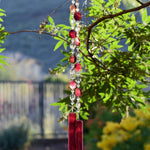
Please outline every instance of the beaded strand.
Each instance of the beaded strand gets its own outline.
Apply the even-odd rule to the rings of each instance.
[[[69,60],[71,64],[71,71],[70,69],[71,80],[69,84],[69,86],[71,90],[70,101],[71,99],[72,113],[74,108],[75,99],[77,100],[76,104],[77,112],[79,117],[80,108],[81,104],[80,103],[80,98],[82,94],[80,87],[81,78],[80,77],[80,71],[82,67],[81,66],[79,58],[80,58],[79,45],[80,47],[80,41],[79,37],[80,27],[81,13],[79,11],[79,1],[77,0],[75,3],[75,0],[72,0],[72,5],[70,7],[70,11],[72,14],[71,25],[71,29],[69,33],[70,38],[72,38],[71,41],[70,47],[71,51],[71,55],[69,59]],[[77,99],[76,98],[77,96]]]

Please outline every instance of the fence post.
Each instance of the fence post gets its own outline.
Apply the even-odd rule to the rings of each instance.
[[[43,86],[44,82],[42,81],[40,82],[39,83],[39,111],[40,115],[39,113],[40,119],[40,123],[41,137],[44,138],[44,87]]]

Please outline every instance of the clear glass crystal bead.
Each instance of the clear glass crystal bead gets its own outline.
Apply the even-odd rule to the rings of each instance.
[[[80,112],[80,110],[77,110],[78,115]]]
[[[76,23],[77,27],[79,27],[80,23],[78,20]]]
[[[71,53],[73,56],[75,52],[73,51],[71,51]]]
[[[75,73],[75,71],[71,69],[70,71],[70,75],[74,75]]]
[[[76,107],[78,110],[81,106],[81,105],[80,102],[76,103]]]
[[[75,49],[75,44],[73,43],[71,44],[70,45],[70,49],[73,50]]]
[[[77,84],[77,88],[80,88],[80,84]]]
[[[74,39],[75,38],[71,39],[71,43],[73,44],[74,43]]]
[[[79,59],[80,55],[80,53],[78,51],[76,54],[76,58]]]
[[[70,96],[70,100],[73,101],[75,100],[75,94],[71,94]]]
[[[72,100],[71,105],[74,105],[74,102]]]
[[[74,94],[74,90],[71,90],[71,93]]]
[[[79,7],[79,2],[76,2],[75,6],[76,4],[76,7]]]
[[[79,102],[80,101],[80,97],[77,97],[77,101]]]
[[[71,21],[71,24],[74,24],[75,22],[75,20],[73,18]]]
[[[78,85],[79,83],[80,85],[81,79],[80,77],[76,77],[76,81]]]
[[[76,3],[75,2],[75,0],[72,0],[72,4]]]
[[[75,29],[77,33],[80,31],[80,27],[76,27],[76,29]]]

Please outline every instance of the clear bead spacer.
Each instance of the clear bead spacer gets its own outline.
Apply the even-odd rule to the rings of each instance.
[[[79,59],[80,55],[80,53],[78,51],[76,54],[76,58]]]
[[[72,0],[72,4],[75,4],[75,0]]]
[[[75,100],[75,94],[71,94],[70,96],[70,100],[73,101]]]
[[[74,105],[74,102],[72,100],[71,105]]]
[[[76,108],[79,110],[81,106],[81,103],[79,102],[76,103]]]
[[[74,70],[70,70],[70,75],[74,75],[75,73],[75,71]]]
[[[73,43],[70,44],[70,49],[73,50],[75,49],[75,44]]]
[[[76,83],[79,84],[81,83],[81,79],[78,75],[78,77],[76,77]]]

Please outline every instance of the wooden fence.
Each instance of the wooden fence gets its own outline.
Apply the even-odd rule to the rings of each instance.
[[[0,81],[0,125],[4,126],[7,125],[13,121],[19,121],[26,117],[27,121],[31,123],[33,134],[36,138],[40,137],[44,138],[54,138],[62,136],[64,137],[68,136],[67,135],[66,131],[64,131],[62,126],[57,122],[60,116],[60,112],[58,111],[58,107],[52,106],[49,105],[59,100],[59,98],[63,98],[65,95],[63,91],[64,91],[66,85],[65,84],[44,82],[36,82],[14,81]]]

